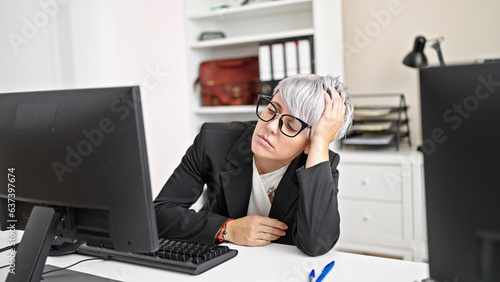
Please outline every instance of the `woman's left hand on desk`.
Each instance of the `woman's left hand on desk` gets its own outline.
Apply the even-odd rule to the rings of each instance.
[[[230,221],[227,225],[227,231],[226,240],[238,245],[255,246],[264,246],[286,234],[285,231],[288,227],[284,223],[272,218],[260,216],[248,216]]]

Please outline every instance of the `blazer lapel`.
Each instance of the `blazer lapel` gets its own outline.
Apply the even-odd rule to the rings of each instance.
[[[295,171],[305,164],[305,160],[307,159],[307,155],[303,153],[295,158],[290,165],[284,175],[277,188],[276,192],[270,212],[269,217],[277,219],[283,221],[287,214],[291,211],[292,207],[299,198],[299,188],[297,175]]]
[[[223,188],[228,214],[231,217],[237,218],[246,216],[252,187],[252,176],[253,170],[252,163],[253,153],[251,150],[251,139],[255,126],[252,126],[246,130],[238,141],[226,157],[227,162],[226,165],[228,170],[221,172],[221,184]]]

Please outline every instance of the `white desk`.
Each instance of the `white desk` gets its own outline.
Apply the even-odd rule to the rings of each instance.
[[[332,251],[320,257],[310,257],[304,254],[294,246],[274,244],[263,247],[245,247],[228,244],[232,248],[239,250],[238,256],[202,274],[195,276],[125,263],[110,261],[91,261],[83,263],[71,268],[71,270],[88,273],[108,278],[125,281],[244,281],[275,282],[279,281],[306,282],[311,269],[315,269],[317,277],[325,265],[333,260],[337,261],[334,267],[323,281],[350,282],[365,281],[402,282],[406,281],[410,282],[419,281],[429,276],[428,264],[360,255]],[[61,257],[49,257],[46,263],[60,267],[64,267],[88,257],[80,255],[69,255]],[[2,252],[0,256],[0,265],[7,264],[7,252]],[[0,269],[0,281],[4,281],[9,269]]]

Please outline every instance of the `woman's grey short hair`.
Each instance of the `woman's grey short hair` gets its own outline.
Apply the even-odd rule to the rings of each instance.
[[[346,107],[344,120],[339,132],[338,138],[345,137],[352,123],[354,107],[348,94],[346,86],[338,78],[331,75],[322,76],[314,74],[307,75],[296,75],[288,77],[280,81],[273,91],[273,96],[279,92],[286,106],[289,110],[291,114],[308,123],[311,127],[309,132],[309,136],[313,133],[321,117],[325,107],[324,96],[324,90],[331,94],[330,95],[334,93],[333,89],[339,92],[342,99]]]

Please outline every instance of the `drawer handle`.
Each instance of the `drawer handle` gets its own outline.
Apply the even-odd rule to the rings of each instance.
[[[369,214],[367,214],[363,216],[362,220],[365,222],[369,221],[371,217],[371,215]]]

